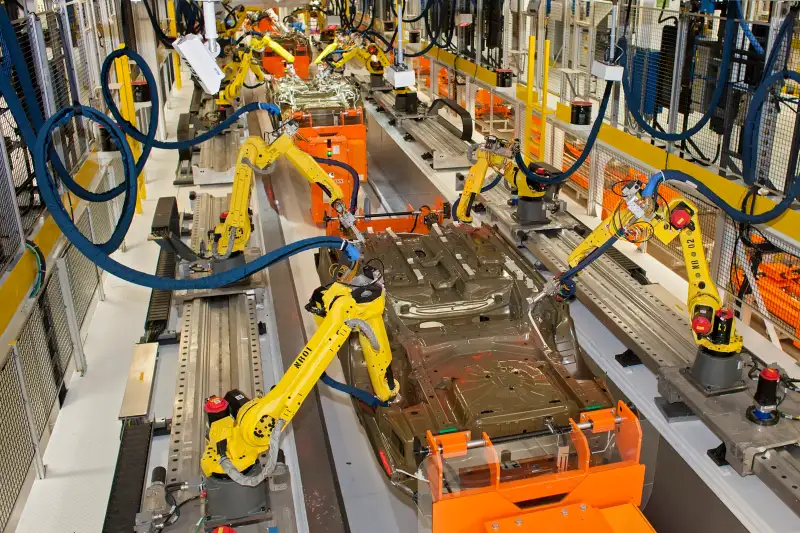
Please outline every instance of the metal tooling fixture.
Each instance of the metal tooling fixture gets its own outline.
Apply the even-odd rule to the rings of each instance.
[[[581,275],[576,296],[658,377],[658,389],[663,398],[658,400],[666,416],[672,406],[685,404],[693,415],[701,419],[725,446],[724,460],[741,476],[755,474],[796,512],[800,511],[795,486],[800,486],[800,455],[797,444],[800,440],[800,425],[788,420],[769,427],[756,425],[746,418],[746,410],[753,402],[755,382],[748,380],[746,389],[735,393],[713,396],[706,395],[686,378],[686,370],[691,367],[697,348],[691,337],[691,330],[687,317],[667,304],[632,277],[609,257],[603,256]],[[524,245],[551,272],[562,272],[568,268],[567,256],[582,240],[581,236],[569,228],[578,226],[578,222],[566,213],[555,213],[553,223],[564,228],[556,232],[527,231],[513,224],[513,210],[507,206],[508,194],[499,187],[484,195],[491,220],[496,222],[507,238],[518,240],[524,235]],[[781,407],[788,412],[800,412],[800,403],[794,394],[789,394]]]
[[[429,149],[431,167],[436,170],[467,168],[471,165],[467,157],[472,136],[472,117],[462,117],[462,131],[460,132],[444,118],[439,116],[438,112],[439,106],[430,108],[434,111],[415,114],[408,114],[397,111],[394,107],[393,97],[392,93],[375,91],[372,95],[378,107],[393,118],[395,125],[399,130],[407,135],[406,140],[415,140]]]

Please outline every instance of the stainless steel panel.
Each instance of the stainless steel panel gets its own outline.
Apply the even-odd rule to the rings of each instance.
[[[158,342],[135,345],[129,373],[119,415],[120,419],[128,418],[147,417],[149,412],[155,369],[158,353]]]
[[[223,395],[232,389],[238,389],[250,398],[264,394],[255,310],[255,297],[247,293],[213,298],[197,298],[183,306],[178,369],[168,465],[168,482],[185,481],[200,476],[200,459],[205,443],[205,415],[202,409],[206,399],[212,395]]]

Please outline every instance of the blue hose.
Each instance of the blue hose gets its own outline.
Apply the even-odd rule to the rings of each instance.
[[[317,237],[296,242],[273,251],[249,263],[204,278],[178,280],[161,277],[135,270],[112,259],[109,254],[118,248],[129,228],[134,215],[137,191],[137,178],[153,147],[158,145],[154,139],[159,107],[151,106],[151,121],[147,134],[142,134],[126,121],[121,121],[121,127],[100,111],[89,107],[77,105],[62,108],[44,122],[39,108],[31,107],[26,111],[11,83],[9,73],[0,76],[0,91],[13,115],[25,144],[31,148],[39,190],[50,214],[66,237],[78,250],[99,267],[124,280],[156,289],[173,290],[205,289],[228,285],[302,251],[322,247],[341,248],[352,262],[361,255],[356,247],[344,240],[336,237]],[[52,133],[74,117],[84,117],[103,126],[119,147],[126,181],[112,189],[101,193],[91,193],[76,183],[63,167],[52,145]],[[48,164],[50,162],[66,188],[79,197],[91,201],[107,201],[124,194],[122,214],[110,238],[105,243],[95,244],[85,237],[75,225],[62,202]],[[10,57],[22,88],[28,94],[35,94],[28,70],[24,63],[16,36],[4,7],[0,12],[0,33],[4,47],[3,57]],[[128,55],[137,63],[151,87],[156,87],[152,73],[144,60],[134,52],[125,49],[109,54],[102,67],[106,81],[111,62],[122,55]],[[142,154],[136,162],[124,133],[144,142]],[[106,85],[104,91],[110,110],[122,119]],[[165,148],[175,148],[193,145],[203,141],[195,139],[193,143],[161,143]],[[272,104],[254,104],[247,110],[266,109],[273,112]],[[247,111],[239,110],[237,117]],[[230,124],[236,119],[226,121]]]
[[[767,223],[779,217],[791,206],[792,202],[800,196],[800,177],[796,178],[784,198],[771,209],[756,215],[750,215],[743,212],[738,208],[729,204],[706,185],[697,179],[680,171],[672,170],[665,170],[650,177],[648,184],[648,189],[651,181],[675,181],[693,184],[701,194],[731,217],[735,222],[754,225]],[[796,78],[800,83],[800,73]]]
[[[762,46],[757,40],[750,27],[744,20],[744,14],[739,0],[733,0],[731,3],[734,8],[735,13],[728,15],[731,17],[739,18],[739,25],[741,28],[743,33],[746,37],[755,51],[760,55],[764,55],[764,51]]]
[[[351,213],[355,213],[358,206],[358,197],[360,186],[360,179],[358,173],[352,166],[334,159],[313,157],[318,164],[333,166],[344,169],[351,175],[353,182],[353,189],[351,195],[349,208]]]
[[[558,278],[561,281],[569,280],[586,268],[611,248],[621,235],[615,234],[600,246],[596,248],[582,260],[578,264],[561,274]]]
[[[514,157],[515,162],[518,168],[522,171],[529,183],[533,182],[537,184],[542,184],[546,185],[563,183],[571,177],[576,171],[580,169],[588,157],[599,134],[612,92],[613,82],[607,81],[603,97],[596,118],[581,154],[569,168],[554,178],[543,178],[530,170],[523,157],[521,152],[517,152]]]
[[[325,384],[334,389],[349,395],[374,409],[378,407],[388,407],[389,403],[382,401],[372,394],[364,390],[338,381],[331,377],[324,371],[320,379]]]

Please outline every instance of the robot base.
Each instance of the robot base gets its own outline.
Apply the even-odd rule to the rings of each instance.
[[[404,94],[396,94],[394,108],[398,111],[406,113],[416,113],[419,102],[417,92],[409,92]]]
[[[697,352],[695,361],[691,368],[683,371],[684,375],[700,390],[707,396],[712,396],[736,392],[744,389],[745,385],[742,375],[743,362],[740,354],[717,354],[701,349]]]
[[[244,487],[227,478],[210,477],[205,479],[207,498],[205,528],[212,530],[219,526],[228,525],[233,527],[266,521],[270,519],[268,485],[265,481],[255,487]],[[260,464],[253,468],[260,468]]]
[[[547,224],[549,221],[546,203],[542,198],[527,198],[519,197],[517,205],[517,214],[518,222],[523,226],[539,224]]]

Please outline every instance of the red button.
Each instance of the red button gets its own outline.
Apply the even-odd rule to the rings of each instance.
[[[716,316],[722,319],[728,319],[728,320],[733,318],[733,311],[729,308],[721,308],[716,312]]]
[[[228,409],[228,402],[223,398],[216,396],[211,396],[204,405],[204,409],[206,413],[215,414],[223,412]]]
[[[677,229],[684,229],[691,221],[691,215],[685,210],[681,209],[677,209],[671,213],[670,221],[673,227]]]
[[[709,319],[703,316],[698,316],[693,319],[691,323],[692,329],[695,333],[700,334],[705,334],[709,332],[711,328],[711,323]]]
[[[760,374],[760,378],[771,381],[780,381],[780,374],[778,370],[774,368],[764,368]]]

